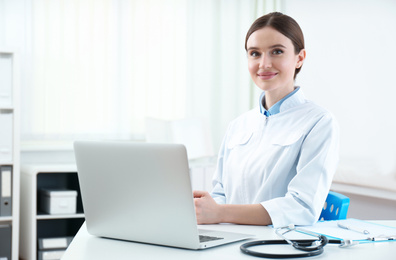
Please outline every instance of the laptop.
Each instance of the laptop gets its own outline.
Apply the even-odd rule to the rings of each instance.
[[[186,148],[180,144],[164,144],[120,142],[75,141],[74,146],[79,181],[87,228],[89,233],[96,236],[167,246],[191,249],[202,249],[242,240],[252,237],[252,235],[210,230],[198,230],[193,199]]]

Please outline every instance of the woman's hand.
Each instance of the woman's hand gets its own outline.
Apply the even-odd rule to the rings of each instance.
[[[260,204],[253,204],[237,205],[227,204],[221,205],[216,203],[209,193],[205,191],[193,191],[195,206],[197,221],[198,224],[206,224],[229,223],[241,224],[254,225],[267,225],[272,224],[271,218],[265,208]]]
[[[196,214],[197,222],[199,224],[216,224],[221,222],[221,212],[220,205],[215,202],[208,192],[204,191],[193,191]]]

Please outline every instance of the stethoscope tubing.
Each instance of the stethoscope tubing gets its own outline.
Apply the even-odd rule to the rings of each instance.
[[[269,258],[292,258],[307,257],[314,256],[322,254],[324,250],[323,247],[328,243],[337,244],[341,244],[341,240],[329,240],[323,236],[324,241],[319,246],[312,248],[305,248],[319,240],[295,240],[291,241],[294,248],[304,251],[302,253],[290,254],[282,254],[264,253],[251,250],[249,248],[256,246],[265,245],[271,245],[290,244],[290,242],[285,240],[261,240],[244,243],[244,244],[240,246],[240,250],[245,254],[254,256],[258,257]]]

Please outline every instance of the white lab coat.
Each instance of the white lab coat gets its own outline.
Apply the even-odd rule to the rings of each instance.
[[[331,113],[317,105],[305,99],[300,88],[296,93],[284,100],[280,107],[280,113],[267,117],[261,113],[259,108],[254,109],[240,116],[230,123],[220,150],[217,167],[213,181],[214,188],[211,195],[218,204],[250,204],[261,203],[268,212],[275,227],[285,226],[290,224],[301,225],[311,225],[318,219],[331,184],[338,162],[339,136],[339,127]]]

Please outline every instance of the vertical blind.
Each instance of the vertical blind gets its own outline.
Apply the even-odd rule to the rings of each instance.
[[[56,138],[72,138],[76,136],[95,137],[129,138],[132,133],[143,133],[145,116],[164,118],[180,118],[185,116],[186,47],[186,0],[155,0],[115,1],[111,0],[89,1],[58,1],[38,0],[33,2],[33,68],[32,97],[28,99],[31,117],[25,117],[25,134],[35,138],[51,139]]]

